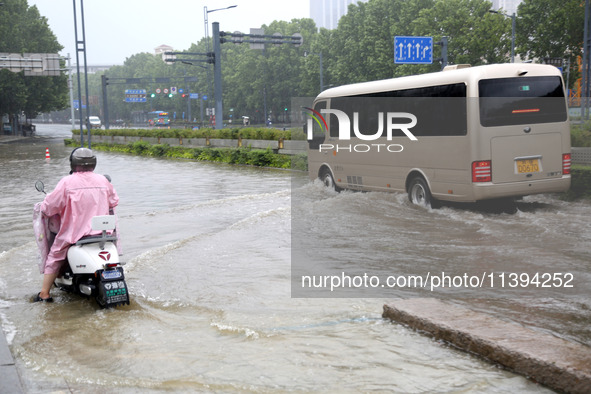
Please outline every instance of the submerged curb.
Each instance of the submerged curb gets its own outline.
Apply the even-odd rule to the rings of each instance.
[[[10,351],[4,332],[0,329],[0,354],[0,393],[6,393],[17,394],[24,393],[14,360]]]
[[[588,393],[591,386],[591,350],[588,346],[568,341],[481,313],[435,299],[426,298],[420,299],[397,300],[388,305],[384,305],[383,317],[390,319],[448,342],[466,351],[474,353],[555,390],[568,393]]]

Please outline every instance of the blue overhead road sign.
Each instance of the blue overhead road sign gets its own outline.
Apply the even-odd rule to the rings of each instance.
[[[126,89],[125,92],[125,102],[145,102],[147,101],[146,96],[146,90],[144,89]]]
[[[395,36],[394,39],[394,62],[398,64],[429,64],[433,63],[433,37]]]

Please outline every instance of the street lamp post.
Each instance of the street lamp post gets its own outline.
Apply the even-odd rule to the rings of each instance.
[[[81,144],[82,148],[84,146],[83,133],[83,125],[86,124],[88,139],[88,148],[91,149],[91,129],[89,121],[90,114],[90,110],[88,82],[88,75],[87,64],[85,32],[84,13],[83,0],[80,0],[80,10],[81,24],[82,40],[78,40],[78,28],[77,19],[78,15],[76,7],[76,0],[73,0],[74,24],[76,48],[77,73],[79,105],[80,109],[79,115],[80,121]],[[86,101],[86,121],[83,123],[82,116],[82,109],[83,103],[81,90],[80,69],[80,60],[79,53],[83,51],[85,85]]]
[[[512,22],[512,28],[511,49],[511,63],[514,63],[515,53],[515,33],[516,17],[516,13],[514,12],[510,15],[504,13],[499,11],[493,10],[489,10],[490,13],[493,13],[502,15],[506,17],[511,18]]]
[[[515,30],[516,20],[516,16],[515,12],[511,14],[512,24],[512,32],[511,51],[511,63],[514,63],[515,53]]]
[[[211,52],[210,51],[209,42],[209,29],[208,14],[213,12],[225,10],[238,7],[236,5],[232,5],[227,7],[210,10],[207,9],[207,6],[204,6],[204,20],[205,36],[207,53]],[[207,85],[209,90],[208,93],[210,93],[211,89],[211,81],[209,67],[206,71],[207,81]]]
[[[207,6],[204,6],[204,19],[205,35],[207,47],[207,51],[209,52],[209,37],[208,18],[208,14],[214,12],[233,8],[237,7],[237,5],[234,5],[223,8],[221,8],[210,10],[207,9]]]
[[[307,57],[308,54],[313,55],[318,55],[319,57],[319,73],[320,87],[320,91],[321,93],[324,89],[323,76],[323,57],[322,52],[316,53],[309,53],[305,52],[303,57]]]
[[[214,51],[215,61],[214,66],[215,92],[215,129],[221,129],[223,125],[223,116],[222,97],[221,74],[221,46],[219,28],[219,23],[214,21],[213,25],[214,41]]]

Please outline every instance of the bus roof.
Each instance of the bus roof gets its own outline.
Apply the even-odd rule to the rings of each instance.
[[[467,83],[475,82],[481,79],[526,76],[554,75],[561,76],[560,70],[554,66],[541,64],[523,63],[508,63],[506,64],[498,64],[461,68],[436,72],[375,81],[365,82],[340,86],[329,89],[322,92],[317,96],[317,100],[329,98],[405,89],[442,85],[464,82]]]

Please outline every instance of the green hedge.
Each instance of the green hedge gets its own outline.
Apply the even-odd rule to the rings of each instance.
[[[569,200],[573,200],[581,198],[591,199],[591,167],[589,166],[573,165],[571,169],[571,186],[570,190],[565,193],[565,199]]]
[[[167,129],[163,128],[145,129],[111,129],[107,130],[99,129],[92,129],[91,135],[114,136],[176,138],[204,138],[237,139],[276,140],[282,139],[289,140],[305,140],[306,136],[301,129],[295,129],[283,130],[271,128],[229,128],[216,130],[211,128],[193,129]],[[78,130],[73,130],[72,133],[77,134]]]
[[[574,147],[591,147],[591,122],[586,122],[586,123],[574,125],[571,128],[571,145]]]
[[[244,148],[214,148],[200,147],[196,148],[178,147],[172,147],[167,144],[153,144],[143,141],[126,144],[115,144],[93,143],[92,148],[96,150],[109,151],[153,157],[159,157],[196,160],[248,165],[264,167],[269,167],[307,171],[307,156],[303,154],[293,156],[273,153],[273,151],[269,148],[265,150]],[[72,140],[66,140],[66,145],[76,145],[78,141]]]

